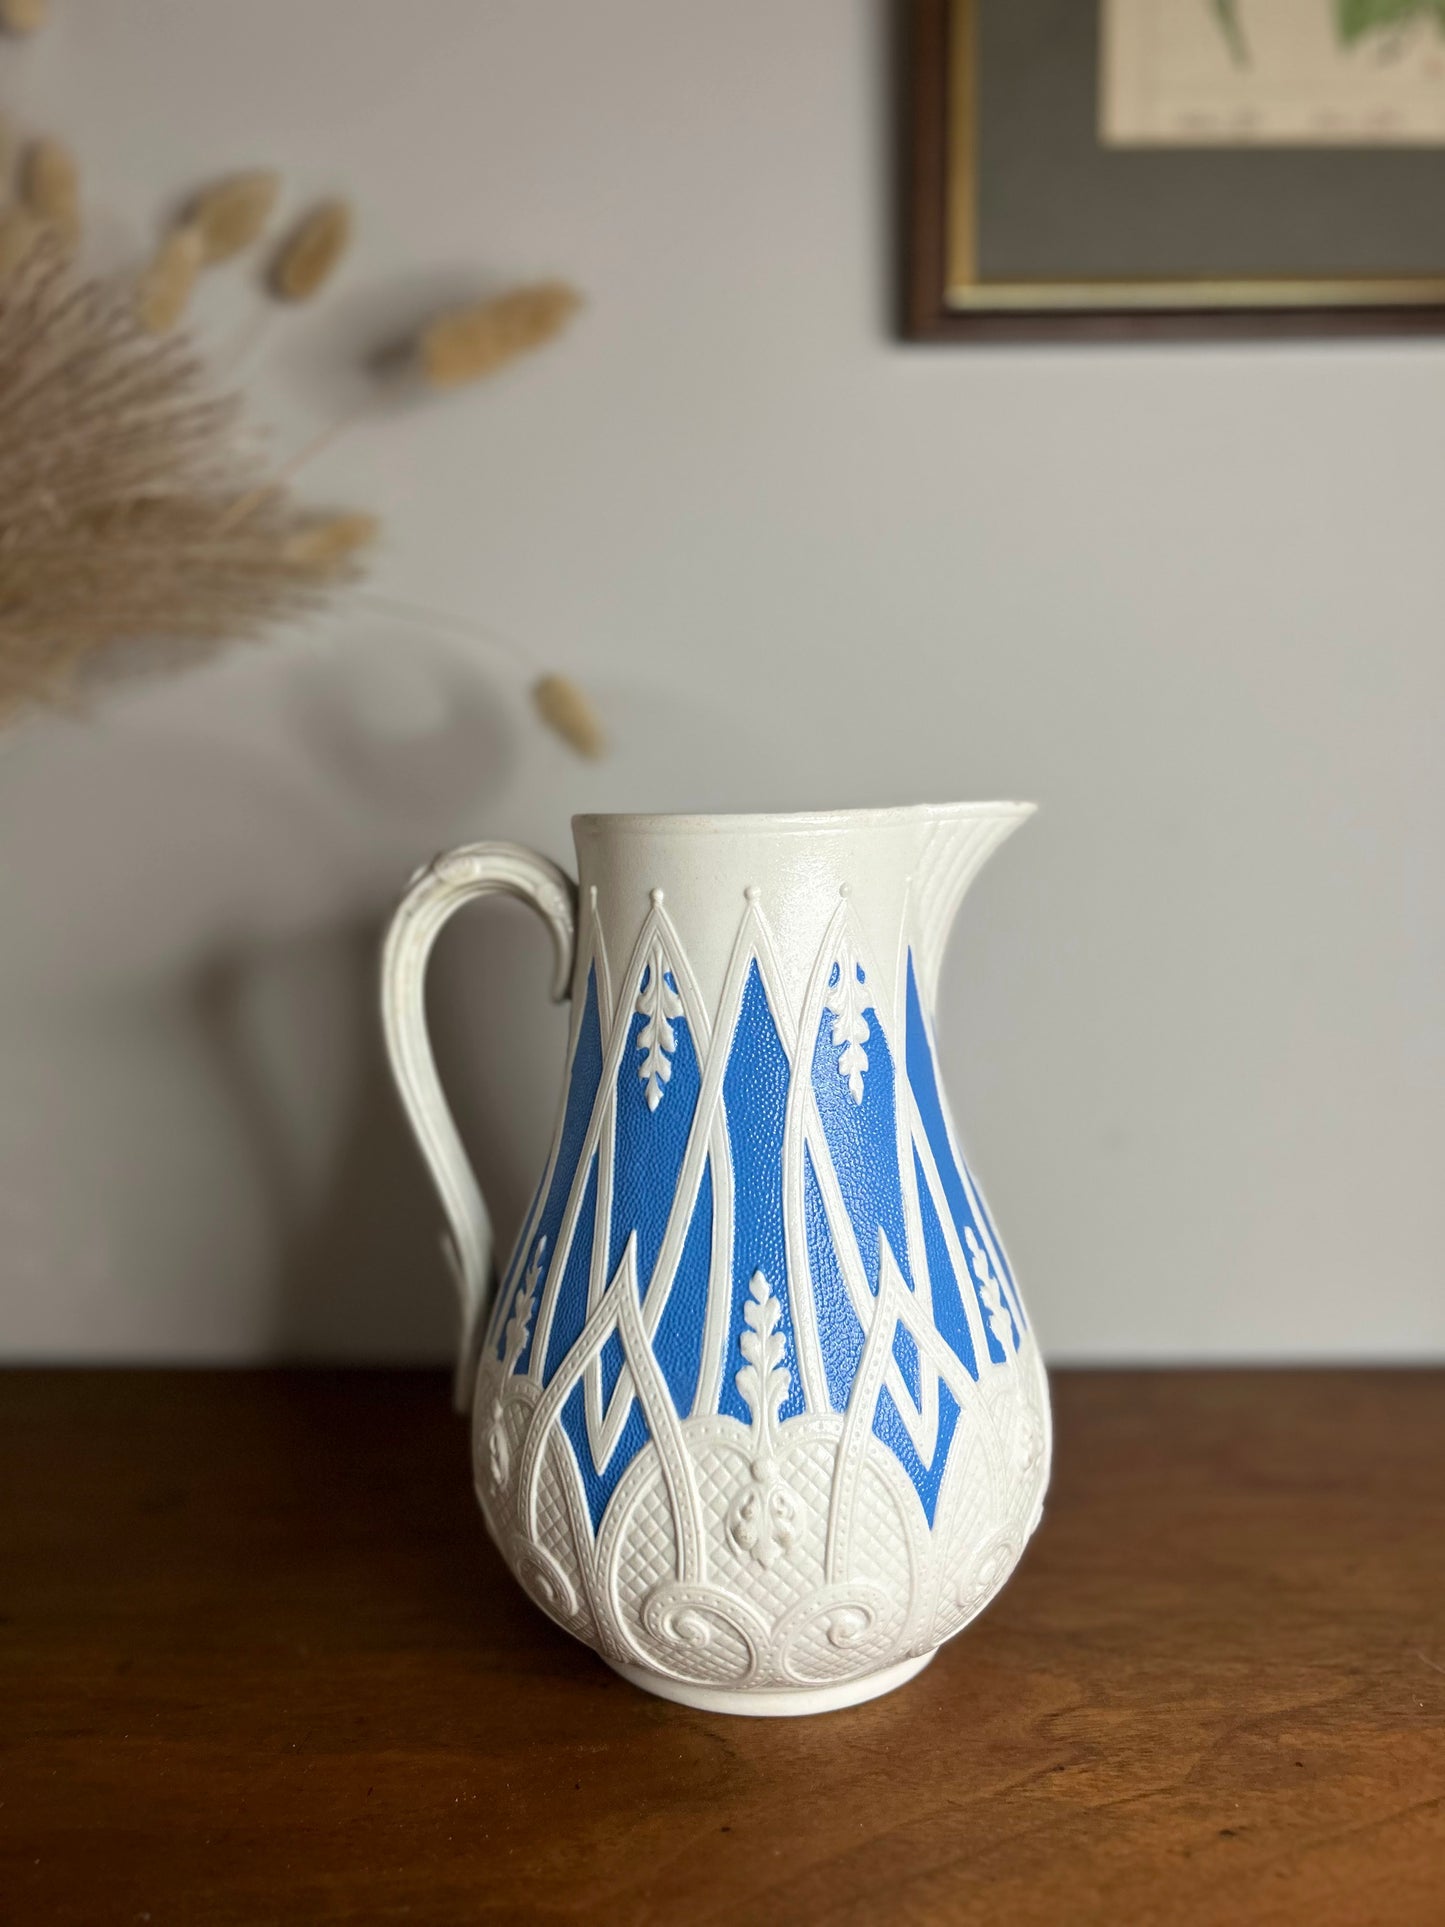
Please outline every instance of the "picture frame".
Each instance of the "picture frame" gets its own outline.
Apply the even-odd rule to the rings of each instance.
[[[904,13],[906,254],[902,324],[905,338],[928,342],[1195,339],[1417,335],[1445,332],[1445,141],[1426,129],[1375,140],[1369,123],[1346,124],[1346,138],[1237,138],[1201,119],[1203,132],[1137,143],[1106,145],[1100,128],[1121,110],[1106,97],[1102,22],[1111,0],[907,0]],[[1137,105],[1124,99],[1125,134]]]

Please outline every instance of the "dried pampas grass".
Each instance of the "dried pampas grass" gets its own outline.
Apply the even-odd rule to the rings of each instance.
[[[531,692],[534,705],[542,720],[579,755],[590,760],[598,759],[605,753],[606,741],[600,720],[588,699],[579,687],[568,679],[557,674],[547,674],[536,681]]]
[[[314,297],[332,275],[350,244],[353,222],[349,206],[339,199],[320,203],[301,219],[277,252],[270,274],[271,291],[279,299],[296,304]]]
[[[0,0],[0,30],[21,35],[35,32],[44,25],[48,16],[48,0]]]
[[[264,470],[241,451],[238,402],[215,392],[180,330],[200,273],[253,245],[271,220],[281,186],[272,169],[236,174],[204,189],[138,274],[103,282],[75,278],[67,260],[80,234],[80,177],[71,151],[56,139],[33,140],[22,155],[19,203],[2,204],[8,164],[0,126],[0,718],[29,704],[61,699],[110,667],[191,660],[306,612],[359,573],[359,558],[379,537],[377,518],[357,511],[301,511],[287,493],[294,473],[387,392],[385,379],[359,409],[329,426],[279,469]],[[479,381],[557,335],[581,303],[574,288],[550,281],[442,312],[423,329],[391,369],[401,384],[446,391]],[[350,204],[332,198],[311,207],[285,236],[268,264],[268,290],[278,303],[307,303],[328,284],[351,244]],[[564,676],[537,673],[520,651],[501,643],[526,679],[537,716],[581,757],[605,753],[602,725],[586,695]],[[497,643],[499,639],[433,612],[377,603],[411,619]],[[40,24],[39,0],[0,0],[0,25]]]
[[[132,284],[75,280],[53,239],[46,236],[0,286],[0,633],[0,712],[63,695],[84,669],[137,652],[183,661],[316,607],[330,588],[353,575],[352,549],[297,560],[291,544],[316,523],[278,490],[241,527],[223,527],[223,508],[253,481],[252,465],[238,448],[238,405],[209,391],[200,366],[179,337],[148,334],[137,314]]]
[[[37,218],[53,228],[66,246],[73,249],[80,237],[80,195],[78,166],[69,149],[57,139],[44,137],[30,143],[24,153],[20,174],[20,194],[23,205]]]
[[[254,243],[263,232],[273,212],[280,192],[280,177],[274,170],[256,170],[231,176],[213,184],[196,197],[189,211],[187,225],[196,227],[201,237],[204,260],[207,266],[229,260]]]
[[[137,316],[143,328],[151,334],[163,334],[174,328],[184,315],[205,256],[204,238],[194,225],[173,229],[163,241],[139,280],[136,297]]]
[[[474,382],[492,374],[505,363],[550,341],[565,325],[581,304],[579,292],[565,283],[553,282],[523,287],[494,299],[442,313],[423,330],[418,345],[418,360],[424,380],[433,388],[446,389]]]

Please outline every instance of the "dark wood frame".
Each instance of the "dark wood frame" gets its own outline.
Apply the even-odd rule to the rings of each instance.
[[[1116,307],[963,310],[949,304],[947,272],[953,43],[951,26],[959,0],[901,0],[906,116],[902,177],[906,193],[906,250],[902,327],[905,338],[923,342],[1185,340],[1433,335],[1445,331],[1445,304],[1223,307],[1205,305],[1162,309]]]

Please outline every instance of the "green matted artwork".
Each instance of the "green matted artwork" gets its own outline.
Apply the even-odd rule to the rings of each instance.
[[[909,6],[908,261],[904,329],[914,339],[1299,335],[1438,332],[1445,328],[1445,0],[912,0]]]

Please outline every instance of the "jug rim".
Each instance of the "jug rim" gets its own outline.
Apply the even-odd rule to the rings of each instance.
[[[1038,806],[1034,802],[1001,800],[984,802],[933,803],[810,811],[689,813],[586,812],[573,815],[571,822],[574,834],[603,831],[626,834],[711,834],[750,829],[810,833],[893,827],[972,819],[1021,822],[1034,814]]]

